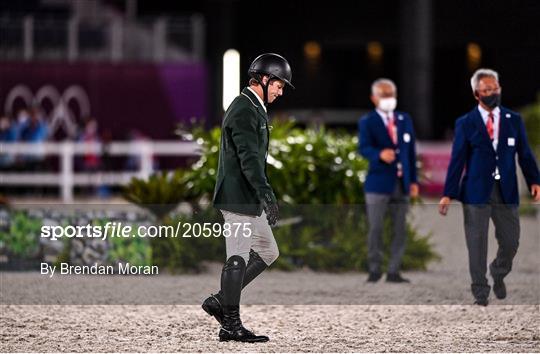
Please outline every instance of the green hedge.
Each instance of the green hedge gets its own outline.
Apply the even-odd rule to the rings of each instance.
[[[10,214],[10,224],[4,229],[0,229],[0,249],[6,249],[8,256],[17,257],[23,259],[30,259],[38,257],[40,252],[39,245],[39,241],[42,222],[38,218],[30,217],[23,211],[15,211]]]
[[[540,92],[538,92],[536,101],[519,109],[519,110],[523,117],[529,144],[533,150],[538,164],[540,156]],[[529,203],[520,203],[520,215],[536,216],[539,210],[532,203],[532,198],[529,194],[528,197]]]
[[[539,91],[536,101],[526,106],[521,108],[520,111],[523,116],[528,138],[529,143],[534,150],[536,154],[537,160],[540,155],[540,93]]]
[[[367,230],[363,188],[368,162],[357,155],[357,136],[346,132],[296,128],[293,121],[272,121],[267,173],[281,205],[280,215],[282,219],[301,218],[301,222],[273,229],[280,251],[280,256],[274,266],[284,269],[292,269],[305,266],[318,270],[361,270],[366,268],[367,248],[366,240]],[[193,212],[190,216],[182,215],[159,216],[164,224],[175,224],[179,221],[192,223],[199,222],[221,222],[222,218],[210,205],[216,179],[220,133],[220,127],[208,131],[197,127],[190,130],[194,138],[201,144],[203,155],[191,168],[176,172],[182,178],[168,178],[162,175],[163,183],[172,183],[171,190],[183,190],[184,195],[178,194],[165,196],[163,200],[169,203],[189,202]],[[200,270],[201,261],[210,260],[224,261],[225,256],[224,240],[220,238],[171,238],[152,240],[153,262],[172,271]],[[429,244],[429,236],[422,236],[409,226],[408,231],[408,244],[403,265],[404,269],[425,269],[427,264],[438,257]],[[137,194],[136,188],[140,189],[146,181],[136,180],[126,190],[126,194]],[[387,249],[391,240],[389,224],[385,229],[384,240]],[[156,203],[156,198],[137,198],[143,203]],[[147,186],[152,189],[150,180]]]
[[[44,251],[40,243],[40,236],[44,218],[30,215],[27,211],[9,210],[9,224],[0,227],[0,253],[5,253],[10,261],[14,260],[43,261]],[[126,262],[136,266],[152,265],[152,249],[148,238],[132,237],[127,238],[111,237],[106,239],[107,247],[107,264],[113,264],[120,262]],[[69,238],[65,237],[52,241],[47,238],[47,242],[56,242],[63,244],[61,252],[56,255],[55,265],[65,262],[73,261],[70,254],[72,240],[84,242],[89,240],[102,241],[91,238]],[[78,225],[77,220],[81,215],[76,214],[72,217],[61,217],[54,220],[64,227],[71,225]],[[99,225],[103,228],[110,220],[104,219],[95,219],[90,222],[95,226]],[[123,221],[123,223],[132,225],[134,230],[139,224]]]

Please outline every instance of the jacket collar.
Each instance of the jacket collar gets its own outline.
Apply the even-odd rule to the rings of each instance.
[[[475,128],[479,130],[484,142],[492,146],[492,143],[489,137],[484,121],[480,112],[477,105],[470,113]],[[493,150],[494,153],[498,152],[503,144],[500,143],[506,141],[507,133],[507,124],[506,120],[508,111],[505,107],[499,106],[500,109],[499,114],[499,134],[498,139],[497,150]]]
[[[374,109],[372,112],[372,116],[375,120],[375,124],[379,126],[378,130],[384,130],[385,134],[382,134],[387,138],[385,138],[390,145],[394,145],[388,133],[387,128],[383,119],[384,119],[378,111]],[[403,122],[403,116],[399,111],[394,111],[393,114],[395,120],[394,121],[397,128],[398,142],[397,146],[401,143],[399,137],[401,135],[403,128],[402,124]]]
[[[474,124],[476,129],[477,129],[481,132],[480,133],[485,141],[490,143],[491,145],[491,141],[487,132],[487,130],[480,112],[477,105],[475,107],[470,113]]]
[[[250,100],[252,105],[256,107],[258,112],[267,118],[267,113],[261,102],[253,91],[252,91],[247,87],[246,87],[242,90],[241,94],[246,97]]]
[[[509,110],[502,106],[498,106],[500,107],[499,128],[499,142],[497,147],[497,151],[498,150],[507,143],[507,139],[509,136],[509,126],[510,122],[509,118],[513,117]]]
[[[477,108],[479,111],[481,115],[483,121],[485,124],[487,120],[490,113],[490,112],[485,109],[480,105],[478,105]],[[495,117],[498,116],[500,119],[501,115],[501,107],[499,106],[492,110],[492,112]]]
[[[247,87],[247,90],[251,92],[252,94],[257,100],[262,108],[266,111],[268,111],[267,110],[262,99],[257,94],[251,87]]]

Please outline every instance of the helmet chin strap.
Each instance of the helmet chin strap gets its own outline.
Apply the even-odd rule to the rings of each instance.
[[[263,97],[264,95],[263,101],[265,106],[268,106],[269,102],[268,101],[268,86],[266,85],[262,85],[263,89]]]
[[[261,85],[263,92],[263,102],[266,107],[267,107],[269,103],[268,100],[268,83],[270,82],[271,78],[271,76],[268,76],[268,80],[266,86],[262,81],[262,75],[261,77],[256,79],[259,84]]]

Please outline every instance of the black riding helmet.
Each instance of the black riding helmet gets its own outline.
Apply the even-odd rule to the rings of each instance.
[[[273,53],[266,53],[261,55],[260,55],[252,62],[248,71],[249,76],[254,79],[263,87],[265,105],[267,102],[267,86],[262,84],[262,77],[265,75],[269,76],[269,81],[275,79],[281,80],[294,89],[294,87],[291,82],[292,80],[292,70],[287,60],[280,55]]]

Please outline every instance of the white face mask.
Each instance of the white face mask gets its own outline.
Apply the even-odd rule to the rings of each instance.
[[[393,97],[389,97],[391,98],[381,98],[379,101],[378,108],[383,111],[385,112],[389,112],[394,111],[397,105],[397,99]]]

